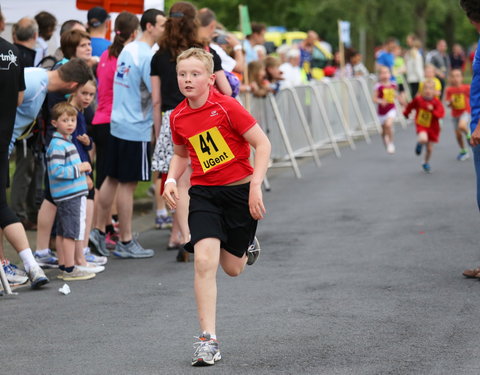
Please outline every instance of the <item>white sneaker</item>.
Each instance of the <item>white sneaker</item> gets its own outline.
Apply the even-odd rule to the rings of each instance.
[[[88,251],[84,253],[85,258],[88,263],[93,263],[97,265],[104,265],[107,263],[108,259],[107,257],[103,256],[99,256],[91,253],[90,248],[88,248]]]
[[[69,273],[65,271],[63,273],[63,281],[67,281],[88,280],[93,278],[97,275],[94,273],[89,271],[85,271],[81,270],[77,267],[75,267],[73,271]]]
[[[94,273],[99,273],[104,271],[106,267],[92,263],[87,262],[87,266],[76,266],[79,270]]]
[[[387,153],[390,154],[394,154],[395,152],[395,145],[393,143],[389,143],[387,146]]]
[[[31,283],[31,288],[34,289],[40,288],[42,286],[48,283],[49,281],[44,272],[38,265],[35,265],[30,268],[27,272],[28,278],[30,279]]]
[[[20,270],[17,271],[17,268],[8,261],[7,260],[3,266],[3,267],[8,283],[12,286],[22,285],[28,281],[28,278],[25,273],[20,273]]]

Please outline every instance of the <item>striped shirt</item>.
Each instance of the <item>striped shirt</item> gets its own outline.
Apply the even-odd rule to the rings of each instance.
[[[59,133],[55,132],[46,153],[48,169],[48,174],[51,192],[54,202],[58,202],[79,196],[88,194],[88,188],[85,173],[79,171],[79,166],[81,160],[75,146],[71,141],[71,137],[66,138]]]

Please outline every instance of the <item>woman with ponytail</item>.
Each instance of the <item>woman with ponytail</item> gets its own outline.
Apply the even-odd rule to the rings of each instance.
[[[126,44],[136,39],[139,26],[139,21],[136,15],[132,13],[124,11],[119,14],[115,19],[114,32],[114,38],[113,42],[108,49],[104,51],[100,58],[96,73],[98,82],[98,106],[92,123],[93,127],[93,139],[95,144],[96,156],[96,173],[95,184],[96,190],[100,188],[106,176],[106,158],[108,138],[110,137],[110,123],[113,99],[113,83],[116,70],[118,57]],[[112,222],[107,223],[107,232],[109,229],[110,237],[113,232]],[[107,245],[109,241],[107,236]]]

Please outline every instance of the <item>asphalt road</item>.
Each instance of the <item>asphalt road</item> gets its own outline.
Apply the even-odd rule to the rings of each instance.
[[[479,233],[479,216],[475,200],[473,161],[458,162],[451,128],[445,126],[441,142],[434,152],[431,175],[424,174],[414,153],[414,129],[400,130],[397,135],[397,154],[391,157],[385,153],[377,135],[371,145],[358,141],[356,152],[343,147],[341,160],[329,155],[322,158],[323,166],[317,169],[311,161],[302,164],[303,179],[297,181],[288,168],[271,178],[272,192],[264,194],[268,212],[258,231],[263,251],[260,261],[234,280],[219,272],[219,287],[217,331],[224,359],[209,369],[190,367],[193,337],[198,334],[193,289],[193,263],[177,264],[174,253],[165,251],[167,232],[152,230],[142,233],[139,242],[156,250],[155,258],[147,260],[110,260],[106,271],[91,281],[69,283],[73,293],[65,297],[57,291],[64,283],[54,279],[43,291],[20,289],[17,298],[0,298],[0,373],[5,375],[52,374],[243,374],[480,374],[480,334],[480,281],[463,279],[461,273],[465,267],[480,264]]]

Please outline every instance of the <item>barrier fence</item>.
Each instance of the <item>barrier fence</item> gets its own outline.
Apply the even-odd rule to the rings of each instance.
[[[290,167],[297,178],[301,178],[301,173],[296,158],[312,157],[317,166],[321,165],[318,150],[329,149],[333,151],[337,157],[341,157],[339,143],[345,143],[355,150],[355,140],[362,139],[370,144],[372,133],[381,133],[381,125],[378,119],[376,107],[373,101],[373,91],[376,80],[375,76],[346,79],[325,80],[313,82],[307,85],[285,88],[274,94],[269,94],[263,98],[254,97],[249,94],[244,95],[241,99],[244,103],[249,102],[250,111],[268,135],[272,146],[272,160],[271,167]],[[402,114],[401,108],[397,102],[397,115],[396,122],[406,127],[407,123]]]

